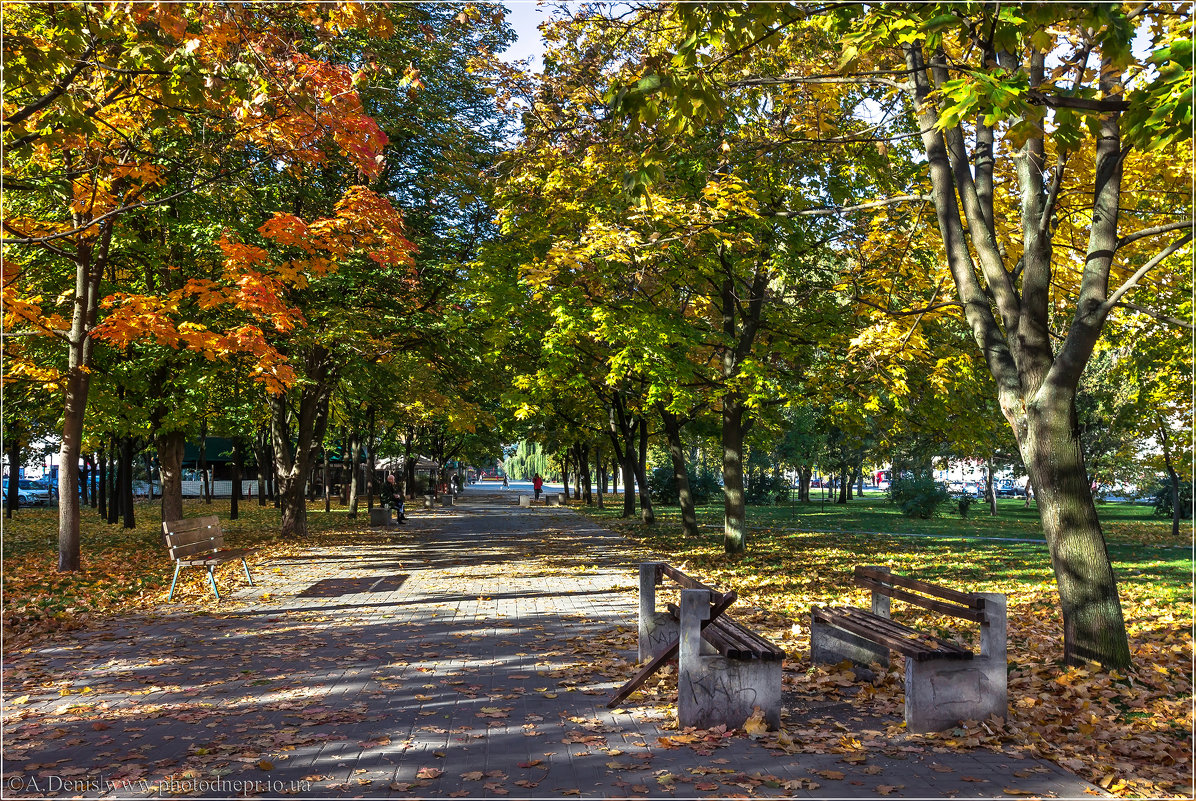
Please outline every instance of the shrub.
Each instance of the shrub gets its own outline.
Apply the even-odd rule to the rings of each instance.
[[[971,494],[964,492],[958,499],[958,511],[961,517],[962,518],[966,519],[971,505],[975,502],[975,498]]]
[[[656,467],[648,477],[648,485],[652,502],[667,506],[679,505],[679,493],[672,465]],[[695,506],[707,505],[722,490],[715,475],[709,471],[704,471],[700,474],[696,474],[692,467],[687,467],[691,497]]]
[[[769,504],[780,503],[788,500],[790,488],[789,484],[783,476],[762,473],[752,475],[745,489],[745,502],[749,504]]]
[[[1169,480],[1159,485],[1153,496],[1152,501],[1155,515],[1171,519],[1173,515],[1172,500],[1172,487]],[[1191,518],[1193,497],[1192,483],[1180,481],[1179,485],[1180,507],[1180,519],[1187,519]]]
[[[940,505],[950,500],[950,495],[946,488],[935,482],[931,475],[908,475],[894,478],[887,492],[888,500],[899,506],[906,517],[925,519],[933,517],[937,512]]]

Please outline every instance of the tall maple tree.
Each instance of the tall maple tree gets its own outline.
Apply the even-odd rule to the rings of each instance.
[[[30,329],[61,338],[68,356],[60,378],[64,393],[59,520],[59,569],[79,569],[79,498],[76,472],[101,305],[100,284],[124,235],[123,222],[128,213],[229,180],[225,151],[252,152],[258,163],[302,165],[321,162],[327,149],[342,152],[366,174],[377,174],[385,137],[362,109],[353,88],[353,70],[314,58],[286,33],[295,22],[345,28],[373,22],[370,10],[357,4],[300,7],[208,4],[50,5],[12,3],[5,6],[4,58],[6,69],[3,125],[6,195],[4,285],[20,287],[70,269],[74,281],[61,301],[45,300],[36,290],[6,294],[6,313]],[[228,349],[265,353],[260,328],[250,326],[230,333],[219,344]],[[268,296],[248,280],[238,285],[244,301],[270,303]],[[184,332],[201,349],[216,344],[203,333]],[[152,323],[155,309],[148,309],[137,324]],[[113,325],[108,328],[117,337],[126,336]]]

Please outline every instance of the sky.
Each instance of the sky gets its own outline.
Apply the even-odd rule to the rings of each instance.
[[[508,10],[508,19],[518,37],[517,41],[502,54],[504,60],[513,61],[533,57],[533,68],[537,70],[542,67],[543,42],[536,26],[548,19],[551,7],[538,5],[536,0],[506,0],[503,4]]]

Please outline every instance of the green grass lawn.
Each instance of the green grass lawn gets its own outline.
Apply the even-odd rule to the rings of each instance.
[[[944,505],[939,516],[924,520],[907,518],[880,493],[869,493],[844,505],[816,500],[808,505],[799,503],[748,507],[748,527],[819,531],[938,535],[960,537],[988,537],[1043,540],[1044,536],[1036,504],[1026,509],[1024,499],[998,499],[998,515],[990,516],[987,503],[974,502],[966,519],[959,516],[953,503]],[[1170,521],[1153,515],[1152,507],[1134,504],[1106,503],[1097,507],[1108,543],[1191,546],[1190,527],[1182,532],[1182,539],[1176,543],[1170,535]],[[699,525],[721,528],[723,520],[722,506],[713,504],[697,508]],[[655,506],[656,515],[669,523],[680,523],[679,507]],[[614,517],[621,509],[621,505],[610,504],[601,514]]]
[[[858,563],[860,554],[917,553],[927,580],[991,579],[997,581],[1015,581],[1032,585],[1054,582],[1037,507],[1018,499],[998,499],[998,516],[989,516],[987,504],[975,503],[964,520],[954,510],[926,520],[909,519],[878,493],[870,493],[845,505],[824,503],[748,507],[749,542],[745,562],[767,568],[797,552],[825,549],[842,550]],[[1150,506],[1108,503],[1098,507],[1114,566],[1122,583],[1153,582],[1160,601],[1168,603],[1191,596],[1193,559],[1190,527],[1182,531],[1178,541],[1170,536],[1170,521],[1154,516]],[[721,553],[723,511],[720,505],[708,505],[697,509],[701,534],[700,543],[688,542],[681,536],[679,507],[656,506],[658,524],[651,533],[641,530],[652,546],[679,553],[696,547],[714,554]],[[588,510],[614,523],[622,507],[614,496],[608,496],[605,510]]]

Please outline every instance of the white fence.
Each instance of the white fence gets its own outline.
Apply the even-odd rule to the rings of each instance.
[[[198,479],[193,481],[182,481],[182,496],[187,497],[203,497],[203,481]],[[211,493],[213,497],[232,497],[232,482],[228,480],[216,480],[211,483]],[[257,492],[257,480],[242,480],[241,485],[243,498],[253,498]],[[154,481],[154,495],[161,496],[161,483]]]

